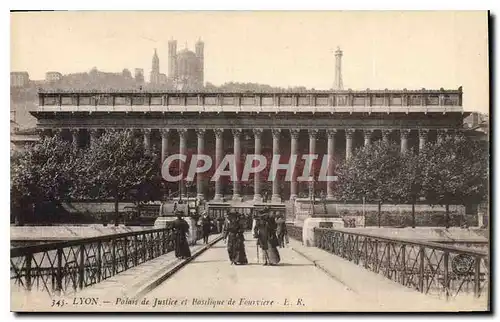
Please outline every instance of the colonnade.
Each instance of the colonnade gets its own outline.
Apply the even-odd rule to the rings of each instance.
[[[327,138],[327,155],[328,161],[327,176],[334,176],[334,170],[333,161],[336,142],[336,133],[340,130],[345,130],[345,155],[347,159],[352,157],[354,132],[359,129],[347,128],[338,129],[330,128],[325,130]],[[384,142],[389,142],[392,131],[399,131],[401,153],[405,153],[409,148],[408,141],[411,129],[360,129],[364,136],[364,146],[371,145],[373,136],[376,131],[381,131],[381,137]],[[186,154],[188,128],[176,129],[159,129],[161,136],[161,157],[162,161],[170,154],[177,152],[170,151],[169,132],[176,131],[179,136],[179,152],[182,156]],[[290,131],[290,155],[298,155],[298,142],[300,130],[295,129],[274,128],[270,129],[272,136],[272,150],[274,155],[280,154],[280,136],[283,131]],[[223,158],[223,128],[212,129],[215,136],[215,169],[219,166]],[[232,128],[231,132],[233,136],[233,143],[235,160],[241,160],[241,128]],[[260,155],[262,150],[262,134],[268,129],[258,128],[253,128],[254,144],[254,154]],[[196,128],[197,140],[197,154],[203,154],[205,149],[205,136],[207,128]],[[315,154],[317,137],[321,129],[308,129],[309,143],[309,154]],[[429,129],[419,128],[412,131],[418,131],[419,151],[424,147],[428,139]],[[262,201],[261,188],[261,181],[259,176],[254,176],[254,201],[258,202]],[[151,151],[151,129],[142,129],[143,141],[146,152]],[[279,180],[273,180],[272,185],[272,201],[281,202]],[[214,201],[221,201],[223,197],[221,179],[215,180],[215,192]],[[202,176],[197,176],[197,198],[203,199],[205,189]],[[290,190],[290,200],[297,198],[297,179],[292,175]],[[240,181],[236,180],[233,184],[233,200],[241,200]],[[90,145],[98,139],[98,129],[88,129],[90,136]],[[70,129],[73,143],[77,148],[79,129]],[[327,182],[327,199],[333,198],[333,182]],[[441,140],[448,130],[437,130],[437,140]],[[185,185],[182,181],[179,187],[179,192],[182,196],[186,190]],[[314,182],[310,182],[309,197],[314,194]],[[180,171],[183,171],[184,164],[180,162]],[[235,167],[241,167],[237,161]],[[241,170],[237,168],[237,174]]]

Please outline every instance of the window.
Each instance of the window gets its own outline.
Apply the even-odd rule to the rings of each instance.
[[[346,106],[347,104],[347,96],[343,95],[340,95],[335,97],[337,107],[338,106]]]
[[[365,97],[363,96],[354,96],[353,101],[353,105],[356,106],[364,106],[365,104]]]
[[[222,104],[225,105],[234,105],[235,103],[235,99],[232,97],[223,97],[222,100]]]
[[[150,105],[162,105],[163,103],[162,97],[160,96],[152,96],[150,100]]]
[[[168,98],[168,104],[171,105],[180,105],[180,98],[178,97],[173,96],[173,97],[171,96],[169,97]]]
[[[79,105],[91,105],[91,97],[89,96],[80,96],[79,99]]]
[[[265,106],[270,106],[274,105],[273,97],[267,96],[263,96],[261,99],[262,105]]]
[[[205,96],[204,99],[204,104],[207,105],[217,105],[217,97],[215,96]]]
[[[112,97],[107,96],[103,95],[104,96],[100,96],[96,97],[99,106],[100,105],[112,105]]]
[[[143,96],[133,96],[132,99],[132,105],[144,105],[145,99],[145,97]]]
[[[439,96],[435,95],[428,95],[426,98],[426,105],[439,105]]]
[[[390,105],[393,106],[402,106],[402,96],[398,95],[395,95],[390,98]]]
[[[279,105],[282,106],[291,106],[292,104],[292,97],[283,96],[279,98]]]
[[[119,96],[115,97],[115,105],[130,105],[130,98],[125,96]]]
[[[452,106],[458,106],[459,104],[459,96],[457,95],[445,95],[443,104],[445,105]]]
[[[186,105],[198,105],[198,97],[196,96],[188,96],[186,99]]]
[[[45,96],[43,102],[44,105],[56,105],[57,103],[57,97],[55,96]]]
[[[380,106],[384,105],[384,96],[380,95],[376,95],[372,96],[372,105],[375,106]]]
[[[316,99],[316,105],[319,106],[328,106],[329,102],[328,104],[328,97],[318,97],[314,98]]]
[[[421,96],[417,95],[410,95],[409,98],[409,105],[412,106],[416,106],[421,105]]]
[[[255,105],[255,97],[242,97],[241,100],[241,105]]]
[[[76,105],[76,97],[70,96],[65,96],[61,97],[61,105]]]
[[[310,105],[310,102],[309,97],[305,96],[302,96],[298,98],[298,105],[301,106],[306,106]]]

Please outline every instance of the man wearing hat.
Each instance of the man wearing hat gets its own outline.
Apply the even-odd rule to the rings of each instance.
[[[212,224],[211,220],[208,216],[205,210],[202,214],[201,224],[202,232],[203,239],[205,244],[208,244],[208,238],[210,234],[212,226]]]

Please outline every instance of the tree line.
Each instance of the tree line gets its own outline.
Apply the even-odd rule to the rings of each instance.
[[[118,220],[118,206],[120,202],[131,201],[137,204],[162,199],[169,186],[161,177],[161,161],[159,155],[145,150],[142,139],[129,130],[111,131],[106,132],[87,149],[78,149],[58,136],[46,137],[36,144],[11,156],[11,211],[20,225],[26,213],[38,214],[49,211],[53,207],[64,202],[83,200],[113,201],[115,206],[115,224]],[[350,158],[337,166],[336,173],[338,180],[334,185],[335,198],[340,201],[364,201],[378,204],[378,219],[380,224],[381,208],[383,204],[412,204],[413,226],[415,222],[415,203],[424,200],[428,205],[445,205],[447,222],[449,218],[449,205],[461,205],[478,204],[488,199],[488,146],[480,144],[459,133],[428,144],[418,154],[410,150],[402,154],[398,145],[378,141],[356,150]]]
[[[471,205],[478,204],[487,200],[488,192],[488,163],[489,153],[486,144],[475,141],[461,133],[457,133],[443,138],[434,143],[428,143],[417,154],[413,149],[401,154],[399,145],[378,141],[355,151],[351,158],[340,164],[337,169],[338,180],[335,186],[335,193],[338,200],[348,201],[361,200],[378,204],[378,221],[380,227],[381,209],[382,204],[412,204],[412,226],[415,227],[415,204],[422,199],[429,205],[440,205],[445,207],[445,215],[446,227],[449,227],[449,205]]]
[[[131,201],[137,204],[160,199],[163,192],[160,158],[157,154],[145,151],[141,138],[135,136],[132,130],[118,131],[109,130],[105,132],[86,149],[76,149],[75,146],[57,136],[45,137],[38,143],[28,147],[23,151],[14,153],[11,157],[11,211],[15,216],[16,224],[22,224],[27,214],[35,215],[52,210],[63,202],[79,200],[107,200],[114,201],[115,225],[118,221],[118,206],[121,201]]]

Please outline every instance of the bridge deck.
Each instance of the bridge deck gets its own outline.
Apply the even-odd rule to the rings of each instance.
[[[446,302],[404,287],[370,271],[314,247],[305,247],[293,239],[285,249],[279,249],[282,260],[279,266],[264,266],[257,261],[255,240],[247,233],[245,243],[249,265],[239,266],[230,265],[225,244],[220,240],[163,282],[158,282],[153,289],[143,296],[150,302],[141,306],[141,295],[137,303],[132,302],[133,295],[137,295],[137,282],[142,279],[133,275],[142,274],[147,271],[166,271],[176,263],[171,253],[119,274],[109,280],[79,292],[76,297],[99,297],[99,305],[88,306],[71,304],[73,297],[68,297],[65,307],[52,309],[56,311],[203,311],[207,312],[224,311],[374,311],[436,311],[485,310],[485,303],[469,302]],[[193,253],[200,249],[200,246],[193,246]],[[122,300],[121,305],[116,303],[118,299]],[[45,304],[45,310],[51,309]],[[163,274],[156,274],[154,279]],[[235,301],[228,303],[229,298]]]

